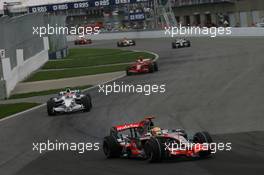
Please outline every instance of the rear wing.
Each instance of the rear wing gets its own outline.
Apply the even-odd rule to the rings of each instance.
[[[141,123],[133,123],[129,124],[119,125],[114,127],[117,131],[121,131],[133,128],[138,128],[143,126],[144,125],[140,122]]]
[[[113,127],[115,130],[119,132],[120,131],[121,131],[134,128],[138,128],[145,127],[146,125],[146,123],[150,123],[151,128],[153,126],[154,126],[153,122],[151,121],[156,117],[150,116],[148,116],[144,118],[145,119],[139,122],[133,123],[128,124],[120,125]]]

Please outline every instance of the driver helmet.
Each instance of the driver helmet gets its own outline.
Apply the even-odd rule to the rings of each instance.
[[[66,88],[65,92],[68,93],[72,92],[71,91],[70,88]]]
[[[138,62],[142,62],[143,61],[143,57],[141,56],[138,57]]]
[[[161,134],[161,128],[159,127],[153,127],[155,128],[151,129],[151,134],[154,136]]]

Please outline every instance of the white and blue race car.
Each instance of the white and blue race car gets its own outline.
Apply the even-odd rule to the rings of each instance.
[[[84,94],[79,91],[81,90],[70,90],[68,87],[65,91],[61,91],[58,95],[57,97],[54,97],[48,100],[47,103],[47,111],[49,116],[53,116],[59,113],[67,113],[79,111],[89,112],[90,111],[92,107],[92,103],[91,96],[88,94]]]
[[[190,40],[185,39],[183,38],[179,38],[181,39],[177,39],[173,42],[172,43],[172,47],[173,49],[178,48],[191,47],[191,43]]]

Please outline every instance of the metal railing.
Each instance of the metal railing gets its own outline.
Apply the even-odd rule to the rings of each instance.
[[[199,5],[206,4],[221,3],[234,3],[234,0],[175,0],[174,6],[177,7],[186,6]]]

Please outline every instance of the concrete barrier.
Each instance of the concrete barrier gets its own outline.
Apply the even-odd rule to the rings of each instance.
[[[17,65],[16,66],[12,68],[10,58],[2,58],[2,68],[3,78],[5,86],[6,91],[5,92],[5,97],[9,97],[9,96],[11,92],[15,87],[18,82],[23,80],[27,77],[33,72],[40,68],[44,63],[48,61],[49,55],[48,50],[49,52],[49,42],[47,37],[44,37],[43,40],[44,49],[40,52],[33,56],[25,60],[24,57],[24,50],[22,49],[17,49],[16,52]]]
[[[128,38],[136,38],[140,39],[149,38],[172,38],[169,34],[165,35],[165,30],[159,30],[155,31],[148,31],[128,32],[123,32],[105,33],[101,33],[97,35],[87,35],[86,38],[89,38],[93,40],[105,40],[120,39],[125,37]],[[250,27],[246,27],[244,28],[233,28],[231,29],[232,33],[229,35],[218,35],[215,37],[253,37],[264,36],[264,28]],[[208,35],[190,34],[192,35],[182,35],[181,36],[188,37],[210,37],[209,33]],[[68,41],[73,41],[79,37],[75,35],[70,35],[66,37]],[[180,36],[180,35],[176,35],[173,37],[180,37]]]

